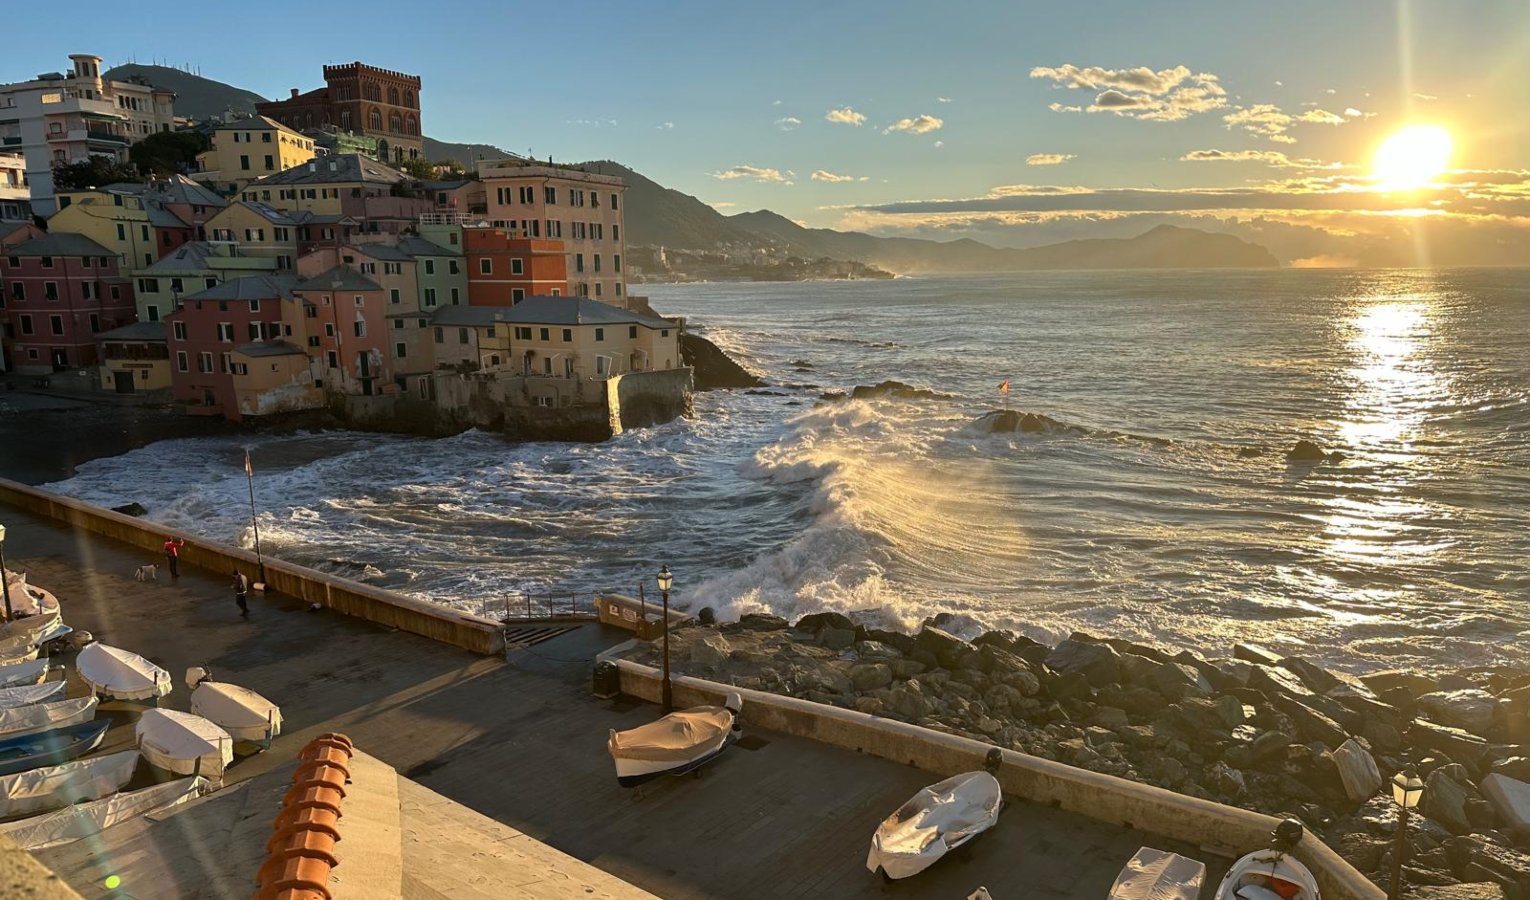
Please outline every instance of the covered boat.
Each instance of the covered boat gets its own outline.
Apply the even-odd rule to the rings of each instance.
[[[47,730],[88,722],[94,719],[98,702],[95,696],[60,700],[0,710],[0,736],[15,736],[38,730]]]
[[[233,684],[203,680],[196,684],[190,700],[191,712],[212,721],[236,740],[262,743],[268,746],[271,740],[280,733],[282,721],[280,708],[254,691]]]
[[[10,584],[11,608],[14,614],[19,617],[31,617],[41,615],[57,615],[61,610],[57,599],[51,592],[27,583],[26,575],[8,570],[5,575]]]
[[[995,824],[1003,804],[1001,786],[989,771],[976,771],[957,775],[926,787],[881,823],[873,837],[867,860],[868,869],[889,879],[906,878],[923,871],[952,850],[964,844]]]
[[[203,717],[180,711],[155,708],[144,711],[135,727],[139,750],[148,761],[159,768],[181,775],[197,774],[219,781],[226,766],[232,762],[233,738],[219,726]]]
[[[47,766],[0,777],[0,818],[30,815],[108,796],[117,792],[133,778],[139,756],[136,750],[128,750],[101,757]]]
[[[1166,851],[1142,847],[1122,869],[1108,896],[1109,900],[1198,900],[1206,869],[1203,863]]]
[[[40,766],[56,764],[94,751],[101,743],[110,727],[110,721],[92,721],[54,729],[0,739],[0,775],[20,772]]]
[[[743,700],[738,693],[728,694],[724,707],[705,706],[674,712],[654,722],[625,731],[609,731],[608,749],[615,763],[619,784],[624,787],[632,787],[663,775],[680,775],[694,771],[715,757],[737,740],[741,733],[739,717]]]
[[[25,662],[37,659],[39,655],[39,648],[35,645],[31,645],[27,648],[7,654],[0,654],[0,667],[15,665]]]
[[[49,662],[45,659],[36,659],[29,661],[0,667],[0,687],[8,687],[40,684],[44,680],[49,669]]]
[[[1315,879],[1309,870],[1289,853],[1303,837],[1304,827],[1296,820],[1285,820],[1273,833],[1271,847],[1245,855],[1232,865],[1218,887],[1215,900],[1320,900],[1319,890]]]
[[[184,778],[135,791],[115,794],[99,800],[72,806],[50,813],[0,825],[0,833],[8,837],[25,850],[37,850],[61,845],[94,835],[111,826],[153,812],[181,804],[207,793],[210,787],[206,779],[198,777]]]
[[[76,662],[77,673],[96,693],[119,699],[141,700],[163,697],[172,690],[172,682],[169,672],[137,654],[126,650],[97,642],[89,645],[79,652]]]
[[[36,644],[42,642],[41,636],[51,630],[62,626],[61,615],[57,609],[48,614],[19,617],[0,625],[0,648],[7,647],[16,640],[23,639],[28,643]]]
[[[67,683],[61,680],[32,685],[25,685],[7,688],[0,688],[0,709],[7,709],[35,704],[63,698]]]

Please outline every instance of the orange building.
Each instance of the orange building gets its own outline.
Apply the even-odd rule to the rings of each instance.
[[[529,296],[562,295],[568,289],[567,256],[563,241],[525,238],[514,229],[469,227],[464,229],[464,252],[467,267],[469,304],[483,306],[510,306]]]

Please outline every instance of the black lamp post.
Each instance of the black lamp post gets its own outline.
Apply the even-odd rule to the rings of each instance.
[[[672,575],[666,564],[662,565],[656,579],[662,598],[663,609],[662,618],[663,637],[662,678],[662,710],[666,715],[673,710],[672,688],[670,670],[669,620],[669,592],[672,585]]]
[[[1418,777],[1415,771],[1410,768],[1396,773],[1392,780],[1392,795],[1399,808],[1399,820],[1393,862],[1393,874],[1391,886],[1391,900],[1398,900],[1401,896],[1402,867],[1407,847],[1406,835],[1409,811],[1419,805],[1424,789],[1424,784]]]
[[[9,590],[9,581],[5,574],[5,567],[3,550],[6,530],[4,525],[0,525],[0,591],[3,591],[3,596],[6,620],[11,622],[14,618]]]

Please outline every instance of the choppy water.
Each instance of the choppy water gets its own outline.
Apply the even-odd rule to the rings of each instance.
[[[770,377],[777,395],[718,392],[698,396],[697,417],[597,445],[510,445],[483,433],[433,440],[345,434],[168,441],[89,465],[55,488],[100,503],[143,502],[154,519],[250,543],[241,452],[249,444],[256,458],[262,539],[268,552],[462,606],[527,586],[631,589],[663,561],[676,571],[677,597],[730,615],[763,608],[790,616],[821,609],[868,611],[906,628],[940,610],[1050,638],[1076,627],[1224,653],[1235,639],[1301,649],[1342,666],[1524,662],[1530,612],[1530,283],[1524,270],[1462,270],[1438,272],[1080,273],[817,284],[652,286],[652,298]],[[978,434],[970,420],[998,404],[997,383],[1011,378],[1010,405],[1074,427],[1047,434]],[[883,400],[814,406],[820,392],[895,378],[953,395],[947,400]],[[1282,451],[1304,436],[1348,455],[1340,465],[1290,467]]]

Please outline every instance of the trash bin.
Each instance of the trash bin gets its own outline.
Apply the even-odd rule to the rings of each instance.
[[[595,666],[593,672],[593,692],[596,697],[604,699],[614,698],[620,695],[620,673],[618,667],[611,661],[600,661]]]

